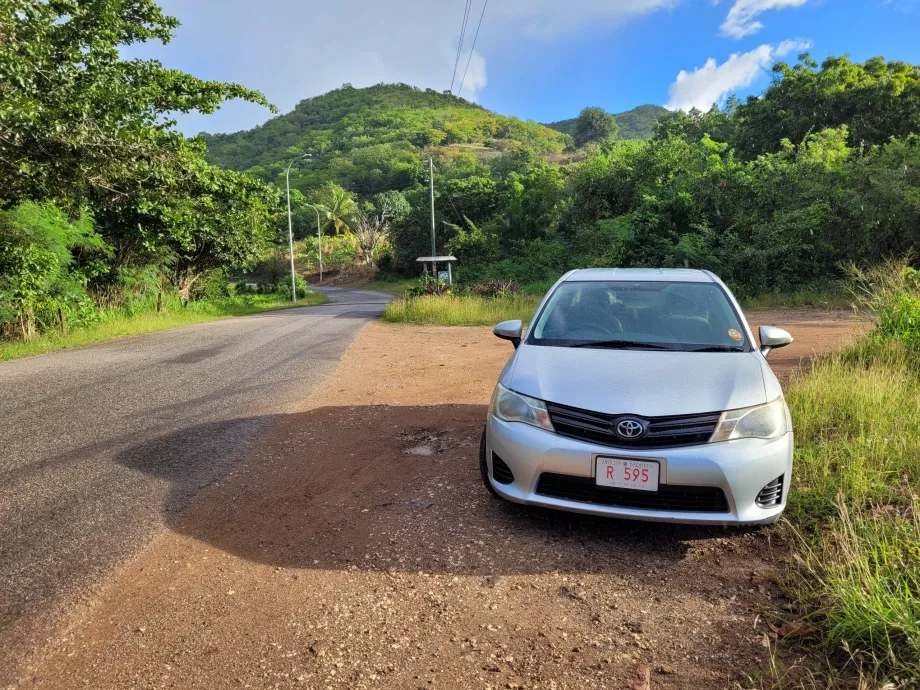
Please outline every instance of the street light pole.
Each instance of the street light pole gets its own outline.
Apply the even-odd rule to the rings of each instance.
[[[290,194],[290,189],[289,176],[292,165],[298,160],[312,156],[308,152],[291,160],[287,167],[286,174],[287,204],[289,227],[289,243],[292,291],[292,299],[295,304],[297,299],[296,292],[295,269],[294,260],[293,235],[292,228],[292,220]]]
[[[434,204],[435,200],[434,193],[434,183],[433,156],[429,160],[430,203],[431,207],[431,257],[437,256],[436,247],[435,208]],[[437,282],[437,264],[433,260],[432,267],[433,277]]]
[[[318,208],[311,204],[304,204],[310,207],[316,212],[317,220],[317,230],[318,248],[320,283],[322,283],[323,279],[322,247],[321,241],[322,235],[321,231],[320,214]]]

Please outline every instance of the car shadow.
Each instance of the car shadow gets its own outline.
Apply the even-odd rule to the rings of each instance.
[[[695,541],[736,534],[738,530],[615,520],[506,503],[487,492],[478,473],[478,444],[486,409],[482,405],[396,406],[365,406],[321,407],[278,417],[271,428],[226,476],[202,489],[184,511],[175,508],[189,504],[189,488],[203,483],[188,481],[187,459],[221,451],[210,439],[227,437],[229,428],[264,424],[261,418],[243,419],[217,426],[195,426],[128,449],[117,457],[122,465],[172,483],[176,487],[163,509],[169,528],[248,561],[280,567],[497,575],[554,572],[660,572],[683,559]]]

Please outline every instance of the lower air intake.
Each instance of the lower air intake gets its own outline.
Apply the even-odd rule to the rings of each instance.
[[[782,500],[784,476],[780,476],[769,483],[760,491],[755,501],[758,506],[762,508],[769,508],[779,506]]]
[[[512,471],[508,466],[498,455],[493,452],[492,455],[492,476],[495,481],[501,484],[510,484],[515,480]]]

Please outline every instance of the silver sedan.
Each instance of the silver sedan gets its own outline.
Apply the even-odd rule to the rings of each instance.
[[[589,269],[568,272],[545,296],[525,337],[519,320],[496,325],[495,335],[513,342],[515,350],[495,386],[480,449],[480,466],[485,487],[506,500],[569,511],[642,520],[712,524],[769,524],[778,519],[785,506],[792,469],[793,437],[790,417],[779,383],[764,358],[771,349],[789,344],[793,338],[780,328],[761,327],[759,349],[732,293],[712,272],[686,269]]]

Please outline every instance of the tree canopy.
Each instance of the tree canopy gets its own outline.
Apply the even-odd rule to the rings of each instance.
[[[6,224],[7,242],[29,236],[37,247],[67,233],[49,203],[73,220],[92,218],[94,237],[108,249],[107,270],[79,276],[79,282],[114,280],[120,269],[152,263],[174,273],[184,290],[204,271],[214,267],[250,263],[270,239],[270,220],[277,201],[277,191],[252,177],[219,169],[205,162],[203,144],[188,141],[174,130],[173,114],[194,111],[211,113],[230,97],[268,106],[263,95],[239,85],[208,81],[162,66],[157,60],[123,59],[122,47],[150,40],[168,42],[179,23],[150,0],[0,0],[0,209],[14,209]],[[53,276],[72,265],[55,249],[53,262],[47,264],[46,285],[53,283]],[[0,309],[12,309],[8,291],[0,296]],[[27,227],[46,228],[48,232],[24,234]],[[86,247],[85,240],[70,244],[72,252]],[[17,253],[23,262],[32,250]]]

